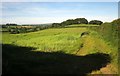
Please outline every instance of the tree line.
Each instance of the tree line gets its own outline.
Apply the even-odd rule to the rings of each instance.
[[[75,19],[69,19],[60,23],[54,23],[53,22],[52,27],[62,27],[74,24],[90,24],[101,25],[103,22],[99,20],[91,20],[89,23],[87,19],[83,18],[77,18]]]
[[[20,25],[14,24],[16,25],[9,24],[5,24],[7,25],[2,25],[2,32],[9,32],[9,33],[13,34],[24,33],[33,32],[46,29],[51,28],[51,25]],[[6,30],[7,30],[8,31],[6,31]]]
[[[68,26],[74,24],[92,24],[101,25],[103,22],[99,20],[91,20],[89,23],[87,19],[83,18],[77,18],[75,19],[69,19],[60,23],[54,23],[47,25],[24,25],[10,24],[6,23],[8,24],[2,26],[2,28],[6,28],[8,31],[9,32],[12,34],[24,33],[37,31],[46,29],[51,28],[58,28]]]

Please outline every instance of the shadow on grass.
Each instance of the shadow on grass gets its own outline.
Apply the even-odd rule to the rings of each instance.
[[[3,44],[2,45],[2,55],[3,63],[2,67],[3,75],[8,74],[20,74],[18,75],[27,74],[37,74],[35,75],[44,74],[85,74],[89,73],[94,70],[98,70],[102,67],[104,67],[109,63],[111,59],[109,55],[107,54],[100,53],[85,55],[87,56],[79,56],[68,54],[66,54],[62,52],[50,52],[52,53],[44,52],[34,52],[30,50],[34,50],[36,48],[26,47],[21,47],[13,45]]]

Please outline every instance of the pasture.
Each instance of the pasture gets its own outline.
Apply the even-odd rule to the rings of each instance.
[[[69,28],[69,27],[67,28],[52,28],[39,31],[35,32],[25,33],[15,34],[11,34],[7,32],[4,32],[2,35],[2,43],[5,45],[14,45],[20,47],[30,47],[35,48],[37,49],[33,49],[29,50],[32,52],[36,52],[36,53],[40,52],[49,53],[61,52],[65,54],[79,56],[85,56],[94,54],[99,53],[103,53],[108,55],[112,58],[111,61],[111,62],[102,68],[96,69],[92,69],[92,71],[86,72],[83,73],[92,74],[116,74],[118,73],[117,64],[117,60],[118,56],[117,51],[117,47],[113,46],[103,39],[103,36],[102,36],[95,31],[91,30],[86,27],[75,27]],[[50,72],[51,73],[55,72],[56,73],[58,72],[59,74],[58,70],[55,70],[57,67],[58,69],[57,64],[55,64],[55,68],[53,64],[50,65],[48,61],[50,60],[48,60],[46,64],[47,64],[48,62],[49,66],[45,68],[45,72],[42,66],[42,70],[40,69],[38,70],[41,70],[41,73],[49,73],[47,70],[47,68],[49,72],[52,66],[54,70],[53,71],[54,72]],[[80,61],[81,65],[77,66],[77,65],[78,62],[69,65],[71,65],[71,67],[76,65],[76,67],[82,68],[82,61]],[[88,31],[91,33],[88,35],[86,35],[82,37],[81,36],[82,33],[86,31]],[[58,58],[56,54],[56,56],[51,56],[51,54],[50,54],[49,58],[53,57],[53,61],[55,57],[56,58],[59,60],[65,58]],[[90,63],[94,63],[97,62],[93,60],[88,58],[88,64]],[[35,73],[39,72],[39,71],[34,68],[34,70],[36,70],[36,72],[35,71],[32,73]],[[96,27],[99,25],[90,25],[91,27],[96,26]],[[66,69],[66,73],[70,73],[70,69],[68,72]],[[75,72],[72,73],[79,73],[79,70]],[[87,61],[83,59],[81,58],[79,59],[85,61]],[[68,63],[64,63],[65,65],[66,67]],[[85,25],[83,26],[89,26],[87,25],[83,24]],[[61,64],[59,67],[61,70],[60,66],[62,66]],[[28,67],[27,67],[27,69],[31,69]],[[77,26],[81,26],[79,25],[74,25]],[[69,58],[72,60],[72,57]],[[33,56],[33,60],[35,59]],[[70,63],[73,62],[71,61],[70,61]],[[39,55],[37,55],[38,57],[39,57]],[[39,63],[37,64],[36,62],[37,66]],[[73,59],[74,61],[74,56]],[[41,68],[40,65],[39,67]],[[73,26],[72,24],[71,26]],[[9,50],[8,48],[7,50]],[[40,58],[41,56],[40,54]],[[69,60],[67,61],[69,62]],[[78,59],[77,61],[79,61]],[[85,69],[87,69],[86,67]],[[63,71],[65,71],[64,69]],[[60,54],[61,56],[61,53]],[[22,57],[22,54],[21,55]],[[66,59],[66,56],[65,57]],[[18,58],[19,60],[19,57]],[[93,58],[94,60],[94,57]],[[102,58],[101,59],[102,61]]]
[[[32,47],[36,47],[38,51],[43,51],[47,52],[52,51],[56,51],[65,50],[62,52],[70,53],[71,51],[71,53],[78,49],[79,49],[80,45],[81,45],[82,41],[80,37],[80,34],[85,31],[86,31],[86,28],[58,28],[54,29],[49,29],[36,32],[29,33],[25,34],[7,34],[9,33],[3,34],[3,43],[8,44],[12,44],[21,46]]]

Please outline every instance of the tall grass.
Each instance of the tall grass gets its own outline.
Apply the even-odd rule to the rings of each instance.
[[[12,34],[4,33],[3,36],[3,43],[8,44],[13,44],[21,46],[26,46],[35,47],[38,49],[35,51],[43,51],[47,52],[56,51],[62,51],[66,53],[72,53],[80,48],[80,46],[82,43],[82,42],[80,38],[80,34],[85,31],[86,31],[86,28],[63,28],[59,29],[59,28],[57,29],[50,29],[37,32],[35,32],[24,34]]]
[[[38,49],[32,51],[54,52],[59,51],[61,51],[65,53],[81,55],[86,55],[96,53],[98,52],[103,53],[109,54],[112,58],[111,66],[109,67],[108,67],[111,71],[111,73],[118,73],[117,70],[117,59],[118,55],[117,50],[117,43],[116,43],[118,39],[116,34],[118,33],[113,29],[117,27],[112,28],[111,24],[107,23],[100,26],[94,27],[81,27],[63,28],[53,28],[35,32],[28,33],[22,34],[15,34],[3,33],[3,44],[13,44],[19,46],[34,47]],[[90,34],[84,37],[80,37],[81,33],[82,33],[86,31],[90,31]],[[80,46],[83,45],[83,47]],[[75,52],[79,51],[78,52],[78,53]]]
[[[99,44],[99,48],[103,49],[106,54],[107,53],[110,54],[112,58],[112,62],[111,63],[112,65],[110,67],[112,71],[114,69],[115,72],[118,73],[118,68],[117,68],[119,64],[118,63],[118,52],[119,54],[118,47],[119,47],[118,42],[119,41],[118,34],[119,30],[118,26],[119,28],[120,19],[116,20],[113,21],[114,22],[109,23],[105,23],[101,25],[98,27],[89,27],[89,29],[97,32],[102,42],[104,40],[105,43],[100,44],[100,41]],[[116,23],[115,21],[116,21],[118,22]],[[107,47],[109,48],[104,48]],[[115,68],[116,66],[116,70]],[[102,47],[103,45],[103,48]]]

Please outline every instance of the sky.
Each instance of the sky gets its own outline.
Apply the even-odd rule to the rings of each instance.
[[[118,2],[120,0],[0,0],[3,2]]]
[[[113,21],[113,20],[118,18],[118,3],[116,2],[3,2],[1,7],[0,8],[2,11],[2,15],[1,13],[0,18],[2,18],[2,22],[0,22],[4,24],[8,23],[25,24],[36,24],[53,23],[59,23],[68,19],[82,18],[86,18],[88,21],[93,20],[100,20],[104,22],[109,22]]]

